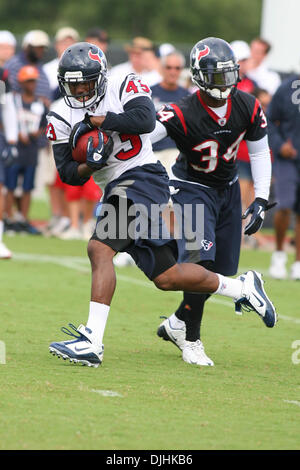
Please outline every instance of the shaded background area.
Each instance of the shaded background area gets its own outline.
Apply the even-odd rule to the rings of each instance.
[[[66,0],[62,2],[58,0],[36,2],[36,0],[12,0],[0,3],[0,29],[10,29],[19,40],[30,29],[44,29],[52,38],[59,27],[69,25],[77,29],[83,37],[88,29],[95,26],[106,29],[111,39],[108,56],[109,62],[113,65],[125,59],[126,55],[123,51],[123,45],[125,41],[139,35],[148,37],[157,44],[165,42],[172,42],[184,52],[188,54],[190,47],[201,38],[212,36],[222,37],[228,41],[242,39],[248,42],[254,37],[259,35],[261,19],[262,0],[253,0],[249,2],[241,2],[237,0],[209,0],[205,1],[193,0],[97,0]],[[49,50],[49,59],[53,52]]]

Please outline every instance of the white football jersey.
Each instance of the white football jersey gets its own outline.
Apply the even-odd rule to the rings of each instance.
[[[151,100],[151,92],[148,86],[142,82],[141,78],[134,74],[130,74],[125,81],[124,77],[114,77],[108,79],[107,88],[104,97],[96,108],[90,108],[74,109],[68,106],[63,99],[58,100],[51,108],[52,113],[48,118],[48,124],[46,134],[53,145],[64,143],[68,143],[72,128],[78,122],[83,120],[86,112],[92,116],[96,116],[105,115],[109,111],[116,113],[120,113],[124,112],[124,105],[134,98],[141,96],[148,96]],[[123,134],[113,131],[104,131],[111,136],[114,144],[112,153],[107,161],[107,165],[100,170],[93,173],[94,180],[103,190],[106,184],[117,178],[126,171],[137,166],[156,162],[157,160],[153,153],[149,134],[131,135]]]

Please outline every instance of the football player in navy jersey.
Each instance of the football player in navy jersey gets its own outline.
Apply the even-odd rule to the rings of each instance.
[[[153,143],[167,136],[175,140],[180,154],[172,168],[170,184],[173,189],[172,201],[175,207],[183,208],[185,204],[191,204],[194,211],[190,220],[184,219],[180,221],[187,229],[186,233],[201,229],[194,226],[196,210],[201,204],[204,209],[203,239],[196,249],[188,250],[185,239],[178,239],[179,253],[179,262],[195,262],[210,270],[228,276],[236,275],[239,260],[241,236],[241,210],[240,191],[237,173],[236,156],[240,142],[245,139],[248,147],[255,190],[255,199],[245,212],[244,217],[252,215],[245,228],[245,234],[250,235],[261,229],[265,211],[271,207],[268,203],[271,174],[271,161],[268,143],[266,118],[258,100],[251,95],[236,89],[239,78],[239,68],[230,45],[224,40],[217,38],[207,38],[198,42],[191,51],[190,62],[192,79],[199,89],[192,95],[183,99],[176,104],[166,105],[157,113],[157,126],[151,137]],[[201,365],[213,365],[213,361],[206,355],[200,336],[200,328],[204,305],[210,294],[184,292],[182,301],[176,312],[164,320],[158,329],[158,336],[171,341],[183,351],[183,358],[186,362]],[[237,304],[237,311],[241,310]]]
[[[179,290],[196,292],[215,293],[231,297],[234,301],[249,307],[261,317],[266,326],[273,327],[278,319],[275,309],[265,293],[260,274],[251,270],[235,280],[207,270],[202,266],[190,263],[177,264],[177,245],[171,237],[153,236],[152,228],[163,229],[162,214],[153,215],[152,206],[159,207],[167,204],[170,196],[168,176],[164,168],[154,157],[149,134],[155,127],[155,111],[148,85],[139,77],[133,74],[108,78],[105,54],[96,46],[88,43],[77,43],[66,49],[59,62],[58,77],[63,99],[54,106],[48,116],[47,136],[53,145],[53,151],[57,168],[63,181],[73,185],[83,185],[92,174],[95,181],[103,189],[102,209],[93,235],[87,245],[92,271],[91,297],[87,324],[62,330],[73,338],[68,341],[53,342],[50,346],[50,352],[65,359],[96,367],[102,362],[104,349],[103,337],[116,282],[113,259],[117,252],[126,251],[132,256],[140,269],[162,290]],[[90,137],[86,145],[86,163],[79,163],[72,159],[72,151],[80,137],[94,128],[98,129],[98,144]],[[141,223],[135,212],[141,211],[141,206],[145,212],[143,231],[138,233],[131,225]],[[100,128],[109,135],[106,143]]]

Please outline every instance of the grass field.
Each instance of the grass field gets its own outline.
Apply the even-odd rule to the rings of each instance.
[[[216,297],[207,302],[202,334],[207,353],[215,361],[215,367],[207,368],[188,365],[182,361],[179,350],[158,338],[155,333],[162,314],[170,315],[181,298],[179,293],[165,293],[157,290],[137,268],[124,268],[118,271],[118,283],[104,340],[105,346],[104,363],[97,369],[75,366],[51,356],[48,351],[49,342],[65,339],[59,328],[71,322],[78,325],[87,321],[90,287],[90,271],[84,242],[71,242],[28,236],[5,238],[15,256],[11,261],[1,261],[0,340],[6,345],[6,364],[0,364],[0,449],[99,449],[114,450],[183,449],[299,449],[300,399],[300,364],[292,363],[293,342],[300,339],[299,282],[275,281],[266,277],[266,289],[278,309],[279,321],[275,329],[267,329],[255,313],[248,313],[241,317],[235,315],[230,299]],[[247,251],[241,255],[240,271],[252,267],[267,273],[270,253]]]

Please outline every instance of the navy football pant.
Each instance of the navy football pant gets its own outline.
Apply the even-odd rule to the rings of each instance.
[[[238,181],[221,189],[203,187],[199,185],[173,180],[169,183],[177,190],[172,196],[173,205],[177,204],[181,211],[181,223],[184,234],[197,233],[203,233],[196,249],[191,249],[184,236],[177,240],[179,253],[179,262],[187,262],[200,263],[204,261],[213,261],[215,271],[226,276],[231,276],[236,274],[238,268],[241,240],[241,232],[242,224],[241,218],[242,212],[239,182]],[[196,207],[202,207],[202,213],[204,210],[204,218],[197,218]],[[191,217],[186,217],[186,212],[183,205],[189,205],[192,209]],[[175,218],[178,217],[175,208]]]
[[[153,215],[152,211],[153,207],[167,205],[170,196],[168,182],[168,177],[163,166],[159,162],[155,164],[147,164],[127,171],[106,186],[102,202],[101,210],[92,239],[100,241],[116,251],[125,251],[130,254],[138,266],[146,275],[151,280],[177,263],[177,244],[164,229],[165,225],[161,213]],[[142,205],[145,210],[145,230],[144,237],[139,236],[131,237],[127,230],[136,217],[128,215],[128,207]],[[107,226],[114,225],[115,220],[117,224],[115,233],[111,236],[106,236],[103,229]],[[113,211],[108,217],[105,208],[106,204],[114,206],[116,218]],[[121,216],[121,222],[118,224]]]
[[[199,249],[193,251],[186,249],[186,240],[178,239],[179,255],[179,262],[195,262],[202,265],[207,269],[229,276],[236,274],[239,260],[241,239],[241,217],[242,211],[241,206],[240,189],[238,181],[221,189],[207,188],[179,181],[172,180],[171,184],[176,190],[172,196],[173,203],[179,205],[183,211],[184,204],[189,204],[193,206],[192,219],[183,218],[181,223],[191,225],[188,233],[203,230],[203,243],[200,239]],[[200,338],[200,330],[205,302],[210,295],[183,292],[183,300],[175,313],[177,317],[186,322],[186,341],[195,341]],[[197,227],[196,213],[195,208],[197,204],[202,204],[204,210],[203,227]]]

